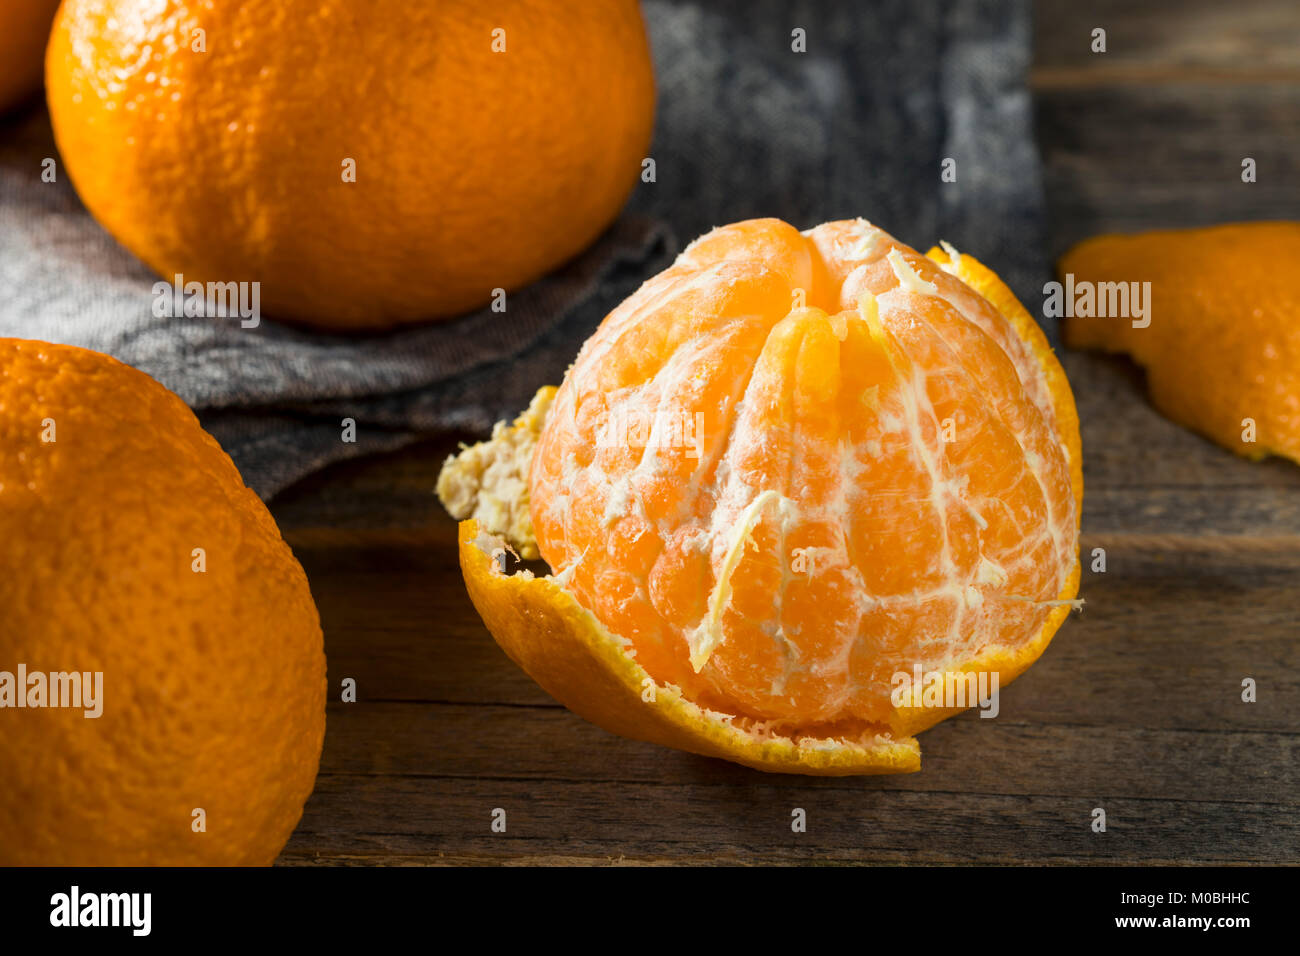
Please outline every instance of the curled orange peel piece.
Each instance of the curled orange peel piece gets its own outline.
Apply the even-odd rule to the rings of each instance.
[[[1275,455],[1300,463],[1300,221],[1265,221],[1092,237],[1069,249],[1057,268],[1063,283],[1096,294],[1088,315],[1076,313],[1074,302],[1063,321],[1064,342],[1070,347],[1125,353],[1145,369],[1150,400],[1161,414],[1251,461]],[[1137,295],[1146,305],[1136,308]]]

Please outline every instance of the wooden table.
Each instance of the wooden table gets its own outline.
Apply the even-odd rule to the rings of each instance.
[[[1083,612],[1070,618],[1044,657],[1005,693],[996,721],[965,714],[922,734],[923,770],[903,777],[825,780],[770,775],[609,735],[557,705],[498,650],[467,598],[456,562],[455,527],[431,494],[439,465],[461,435],[332,468],[279,496],[272,509],[311,579],[325,628],[331,687],[355,677],[360,701],[330,704],[322,773],[281,863],[836,862],[1296,863],[1300,858],[1300,677],[1300,467],[1280,460],[1249,464],[1160,418],[1145,400],[1141,373],[1126,360],[1068,353],[1063,356],[1081,413],[1085,456]],[[1033,85],[1052,221],[1052,253],[1096,232],[1256,218],[1300,218],[1300,19],[1291,0],[1161,3],[1154,11],[1120,0],[1088,5],[1041,1]],[[1090,31],[1107,28],[1109,53],[1089,53]],[[1259,182],[1240,183],[1241,157],[1257,159]],[[791,809],[807,810],[807,833],[791,833]],[[1258,703],[1241,702],[1241,681],[1258,682]],[[1090,829],[1095,807],[1106,809],[1107,832]],[[1097,548],[1106,549],[1106,573],[1088,570]],[[507,811],[507,832],[490,829],[495,808]]]

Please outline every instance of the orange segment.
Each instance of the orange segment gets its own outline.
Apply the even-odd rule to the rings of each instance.
[[[1237,454],[1256,460],[1272,453],[1300,462],[1300,235],[1300,222],[1264,222],[1094,238],[1075,246],[1061,260],[1058,270],[1078,283],[1150,283],[1149,317],[1138,318],[1139,328],[1129,316],[1068,318],[1063,327],[1069,346],[1125,352],[1146,368],[1151,400],[1164,415],[1207,436]]]
[[[1010,325],[1015,337],[1003,342],[1004,347],[1033,354],[1041,366],[1041,384],[1057,424],[1057,432],[1069,465],[1070,479],[1076,502],[1076,519],[1081,515],[1083,486],[1081,449],[1078,414],[1065,372],[1053,354],[1045,334],[1026,309],[996,274],[970,255],[956,254],[956,265],[952,263],[953,256],[942,248],[932,247],[926,255],[954,274],[972,291],[989,302]]]

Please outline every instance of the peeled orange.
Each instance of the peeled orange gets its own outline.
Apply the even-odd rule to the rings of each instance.
[[[549,692],[580,714],[615,732],[772,770],[830,774],[899,772],[920,766],[914,734],[962,708],[945,699],[936,704],[896,695],[900,675],[984,674],[1004,685],[1040,656],[1076,598],[1082,478],[1077,418],[1068,383],[1037,325],[991,271],[950,249],[923,257],[864,220],[831,222],[803,233],[779,220],[751,220],[717,229],[700,239],[606,318],[581,351],[543,415],[523,416],[508,433],[512,459],[527,470],[527,502],[537,549],[554,576],[501,573],[504,540],[491,533],[523,526],[487,527],[492,508],[461,525],[461,559],[471,597],[500,646]],[[447,463],[439,490],[461,483],[460,507],[503,486],[463,463],[486,458],[481,447]]]

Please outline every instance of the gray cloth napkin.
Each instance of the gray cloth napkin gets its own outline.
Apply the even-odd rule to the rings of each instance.
[[[656,182],[640,184],[623,216],[591,249],[550,276],[511,296],[506,315],[483,311],[448,322],[381,335],[350,337],[303,332],[265,318],[256,329],[242,329],[237,319],[153,317],[152,274],[93,223],[63,175],[54,183],[41,182],[41,160],[56,155],[45,112],[38,107],[0,123],[0,335],[74,344],[111,354],[151,375],[181,396],[234,459],[248,484],[265,498],[329,462],[392,448],[442,430],[481,432],[524,407],[538,385],[558,381],[584,339],[620,300],[669,262],[682,245],[713,226],[749,217],[777,216],[805,229],[828,219],[864,217],[923,251],[942,237],[996,269],[1022,297],[1036,293],[1044,277],[1041,186],[1024,75],[1030,56],[1030,0],[889,1],[868,3],[649,0],[643,4],[654,51],[659,92],[655,139]],[[943,159],[956,160],[956,183],[940,182]],[[355,443],[342,441],[344,418],[357,422]],[[807,53],[793,52],[794,30],[804,30]]]

